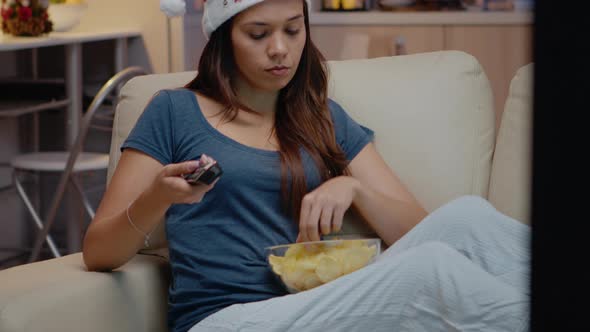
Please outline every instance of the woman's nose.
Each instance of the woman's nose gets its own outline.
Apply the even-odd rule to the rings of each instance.
[[[287,54],[288,50],[284,37],[279,34],[275,34],[277,35],[271,37],[268,47],[268,53],[271,58],[274,57],[281,57]]]

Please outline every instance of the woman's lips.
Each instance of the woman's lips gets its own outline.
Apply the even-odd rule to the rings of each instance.
[[[284,76],[288,74],[289,70],[289,68],[287,67],[274,67],[266,70],[268,72],[275,76]]]

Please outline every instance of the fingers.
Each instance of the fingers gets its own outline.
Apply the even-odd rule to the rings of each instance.
[[[334,210],[330,207],[325,207],[321,212],[320,222],[320,226],[321,234],[323,235],[327,235],[331,233],[332,231],[332,224],[333,212]]]
[[[211,190],[212,190],[215,185],[219,180],[219,177],[212,182],[212,183],[208,185],[204,183],[198,182],[195,183],[190,186],[192,192],[198,195],[203,195]]]
[[[312,201],[309,195],[306,195],[302,200],[301,208],[300,212],[299,231],[297,242],[302,242],[309,241],[307,233],[308,221],[310,217],[312,205]]]
[[[303,198],[302,203],[300,217],[298,242],[315,241],[320,241],[320,227],[322,227],[322,234],[330,234],[332,214],[332,208],[325,207],[320,202],[314,201],[313,196],[307,195]]]
[[[213,159],[203,154],[198,160],[193,160],[172,164],[165,165],[159,177],[160,188],[167,192],[167,197],[169,197],[173,203],[180,203],[191,204],[200,203],[206,193],[213,189],[219,179],[208,185],[200,182],[190,183],[181,175],[192,173],[196,171],[198,167],[215,163]]]
[[[332,232],[338,232],[342,229],[343,219],[344,217],[345,209],[339,206],[337,206],[334,210],[332,220]]]
[[[305,228],[308,241],[320,241],[319,230],[319,222],[322,211],[321,205],[317,204],[313,204]]]
[[[190,198],[189,198],[187,203],[189,204],[193,204],[200,203],[207,192],[208,192],[213,189],[213,188],[219,179],[220,178],[217,178],[209,185],[197,182],[196,184],[192,185],[191,186],[192,191],[193,193]]]
[[[207,187],[207,191],[210,191],[215,185],[219,180],[220,179],[219,177],[213,181],[210,185],[206,185]]]
[[[303,198],[301,207],[299,225],[299,233],[296,242],[317,241],[321,240],[321,235],[326,235],[341,231],[342,228],[344,215],[349,205],[344,202],[339,202],[330,197],[324,197],[310,193]]]
[[[205,165],[205,169],[209,169],[215,162],[215,160],[207,155],[203,154],[201,156],[201,163]]]
[[[191,173],[197,169],[201,165],[208,165],[208,167],[215,163],[214,159],[203,153],[198,160],[192,160],[184,162],[173,164],[166,165],[164,168],[164,176],[178,176],[184,174]]]
[[[183,174],[191,173],[191,172],[195,171],[200,164],[200,161],[192,160],[184,162],[175,164],[169,164],[164,167],[163,171],[165,176],[179,176]]]

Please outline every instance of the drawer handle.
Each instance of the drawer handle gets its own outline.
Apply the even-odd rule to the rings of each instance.
[[[393,42],[392,49],[392,55],[406,55],[407,53],[406,44],[406,40],[404,36],[396,36]]]

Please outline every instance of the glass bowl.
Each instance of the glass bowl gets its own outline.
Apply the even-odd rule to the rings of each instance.
[[[381,240],[377,238],[360,238],[356,239],[339,239],[305,242],[274,246],[266,248],[267,261],[273,273],[288,292],[295,293],[311,289],[353,272],[364,267],[373,262],[381,252]]]

